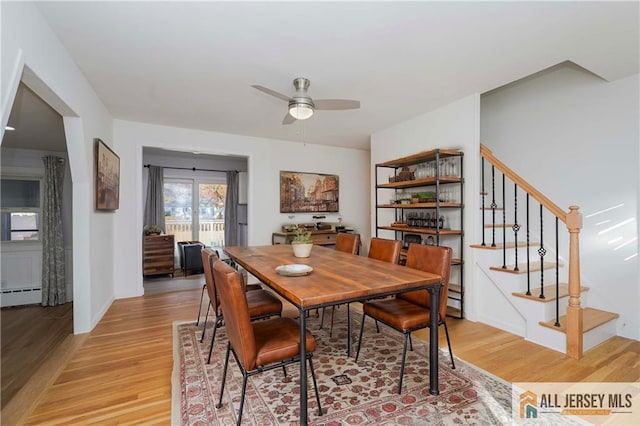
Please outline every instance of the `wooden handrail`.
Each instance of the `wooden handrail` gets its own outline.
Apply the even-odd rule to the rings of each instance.
[[[493,154],[485,145],[481,144],[480,149],[481,156],[500,171],[541,204],[564,223],[566,224],[566,219],[567,213],[554,203],[547,197],[535,188],[512,170],[493,155]]]
[[[579,359],[583,356],[583,310],[581,306],[580,295],[581,289],[579,243],[579,236],[582,225],[582,217],[577,206],[569,206],[569,212],[564,211],[543,194],[527,182],[494,156],[488,148],[481,144],[480,149],[481,156],[485,159],[553,214],[566,225],[569,233],[569,275],[568,280],[569,300],[566,312],[566,355],[572,358]]]

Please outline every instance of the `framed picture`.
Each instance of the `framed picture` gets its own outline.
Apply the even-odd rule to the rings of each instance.
[[[318,174],[287,171],[280,171],[280,212],[285,213],[308,212],[339,212],[339,179],[338,175]]]
[[[94,139],[95,143],[96,170],[95,179],[95,194],[96,210],[115,210],[119,208],[119,177],[120,159],[104,142],[99,139]]]

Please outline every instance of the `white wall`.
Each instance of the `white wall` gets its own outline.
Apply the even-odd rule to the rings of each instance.
[[[283,141],[115,120],[114,124],[115,148],[121,159],[121,180],[128,183],[127,191],[121,191],[119,215],[116,216],[116,230],[115,241],[116,253],[115,266],[116,298],[142,295],[142,246],[141,242],[144,201],[143,184],[143,147],[154,147],[218,155],[234,155],[247,157],[249,183],[248,198],[249,245],[271,245],[271,233],[280,230],[282,223],[311,221],[311,214],[297,214],[290,220],[287,214],[279,214],[279,170],[287,170],[333,174],[338,174],[340,181],[340,214],[327,214],[327,221],[335,221],[342,216],[344,224],[352,226],[367,239],[369,230],[370,182],[369,152],[365,151]]]
[[[112,118],[83,75],[43,18],[35,5],[29,2],[2,2],[1,13],[1,81],[2,107],[1,136],[4,132],[18,84],[21,79],[37,94],[63,116],[73,185],[73,235],[74,331],[78,333],[90,331],[100,319],[113,300],[114,262],[114,220],[120,213],[96,213],[93,208],[93,138],[98,137],[111,145],[112,136]]]
[[[464,261],[465,311],[467,318],[474,320],[475,316],[472,276],[473,252],[468,248],[471,243],[475,242],[474,237],[478,233],[474,212],[479,211],[478,195],[479,191],[478,179],[479,145],[479,95],[472,95],[430,112],[371,135],[371,151],[372,183],[375,178],[375,164],[432,149],[461,149],[464,153],[465,196],[464,201],[465,206],[464,221],[465,234],[464,247]],[[375,236],[375,198],[373,186],[369,189],[371,193],[371,234]],[[382,182],[388,176],[379,176]]]
[[[637,236],[639,148],[639,75],[635,75],[609,83],[575,66],[565,65],[481,96],[481,140],[501,160],[565,210],[571,205],[578,205],[585,219],[580,239],[582,284],[590,287],[589,306],[621,314],[617,324],[619,335],[640,340],[640,291],[637,255],[638,249]],[[600,234],[606,228],[630,219],[630,223],[609,232]],[[596,213],[615,206],[621,206],[607,212]],[[631,242],[623,248],[615,249],[624,242]]]

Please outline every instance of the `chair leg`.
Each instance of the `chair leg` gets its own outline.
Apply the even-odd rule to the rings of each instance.
[[[207,319],[209,314],[209,310],[211,306],[211,302],[208,303],[207,309],[203,326],[202,336],[201,337],[200,342],[201,344],[204,340],[204,335],[205,337]]]
[[[321,323],[319,329],[322,329],[324,324],[324,320],[326,308],[323,308],[321,318]]]
[[[409,336],[409,341],[410,347],[410,351],[413,351],[412,339],[410,333]]]
[[[333,325],[334,323],[335,311],[336,305],[332,306],[331,324],[330,325],[330,337],[332,337]]]
[[[452,365],[452,369],[456,369],[455,368],[454,357],[453,359],[451,344],[449,336],[448,329],[446,322],[443,322],[444,325],[446,337]]]
[[[379,325],[377,320],[375,320],[376,330],[377,333],[380,333]]]
[[[212,352],[218,328],[221,327],[222,319],[220,318],[216,318],[214,325],[214,329],[210,346],[207,362],[207,364],[210,364],[211,356],[212,356]]]
[[[323,413],[322,414],[321,402],[319,397],[319,393],[316,378],[311,356],[308,359],[314,387],[316,395],[316,397],[318,405],[318,414],[320,417]]]
[[[363,316],[361,324],[361,329],[359,335],[357,351],[355,361],[357,362],[359,355],[362,339],[364,327],[364,323],[366,316],[364,313]]]
[[[243,370],[243,381],[241,397],[240,404],[240,410],[238,415],[238,419],[236,425],[240,426],[243,412],[243,408],[246,394],[246,391],[248,376]]]
[[[231,345],[232,344],[228,343],[227,348],[225,360],[225,364],[223,370],[221,387],[219,400],[217,406],[216,404],[216,408],[221,408],[222,406],[222,401],[225,383],[226,382],[227,366],[228,368],[229,358],[231,349]]]
[[[401,394],[403,380],[403,376],[405,364],[406,357],[407,343],[410,337],[409,333],[405,333],[404,340],[403,351],[402,356],[400,373],[398,390],[398,394]]]
[[[197,316],[196,327],[197,325],[198,327],[201,314],[202,305],[204,294],[206,289],[206,285],[207,284],[203,285],[200,302]]]

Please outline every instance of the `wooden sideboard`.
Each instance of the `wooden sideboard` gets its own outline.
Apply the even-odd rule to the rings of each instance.
[[[173,277],[174,271],[174,235],[150,235],[144,236],[143,255],[143,275],[148,275],[171,274]]]
[[[311,235],[313,244],[318,245],[334,245],[336,241],[337,233],[334,229],[327,230],[315,230],[311,231]],[[295,236],[295,232],[274,232],[272,235],[272,244],[291,244]]]

